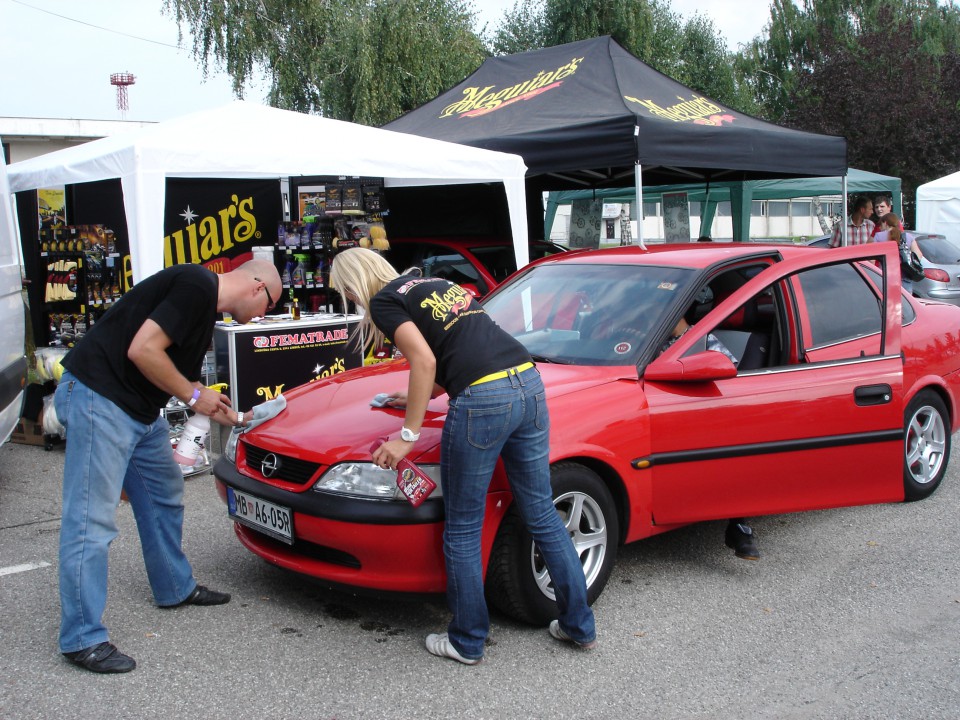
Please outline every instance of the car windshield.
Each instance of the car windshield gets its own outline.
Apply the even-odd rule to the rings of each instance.
[[[646,343],[656,341],[653,333],[666,311],[694,279],[695,271],[687,268],[635,265],[604,265],[564,263],[537,266],[498,291],[483,304],[487,313],[504,329],[522,342],[531,354],[540,359],[556,363],[595,365],[635,365]]]
[[[957,242],[942,236],[929,236],[925,237],[918,237],[917,241],[925,257],[929,262],[937,264],[960,264],[960,246]]]

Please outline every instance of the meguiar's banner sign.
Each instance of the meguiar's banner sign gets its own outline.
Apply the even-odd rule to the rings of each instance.
[[[221,274],[252,258],[252,246],[275,244],[278,224],[283,218],[280,184],[278,180],[204,179],[189,179],[171,178],[167,180],[164,225],[164,266],[185,263],[200,263]]]

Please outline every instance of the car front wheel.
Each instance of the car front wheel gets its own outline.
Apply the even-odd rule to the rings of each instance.
[[[618,545],[618,520],[615,503],[607,487],[595,472],[579,464],[561,463],[552,468],[551,475],[555,506],[577,550],[586,579],[588,603],[592,604],[601,593],[613,567]],[[505,614],[532,624],[542,625],[559,616],[554,588],[543,558],[526,528],[518,510],[514,505],[501,522],[489,562],[486,587],[488,600]]]
[[[920,500],[929,496],[936,490],[946,472],[951,446],[949,415],[942,399],[934,392],[927,390],[917,394],[908,406],[904,416],[904,485],[906,501]]]

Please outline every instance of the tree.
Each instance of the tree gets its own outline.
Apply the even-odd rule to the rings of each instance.
[[[847,138],[849,162],[852,166],[901,178],[905,192],[910,195],[919,184],[948,173],[960,166],[960,106],[960,54],[953,52],[944,53],[934,62],[929,54],[913,41],[913,23],[905,19],[895,21],[891,18],[877,29],[860,33],[855,47],[836,43],[821,59],[814,70],[799,76],[793,96],[794,103],[784,116],[785,123],[811,131],[841,135]]]
[[[527,51],[605,35],[609,35],[622,46],[655,69],[696,90],[735,109],[753,109],[751,98],[743,95],[733,73],[733,65],[725,43],[710,19],[698,14],[684,23],[664,0],[519,0],[494,32],[489,44],[494,55]]]
[[[179,24],[187,26],[193,38],[193,51],[206,72],[211,66],[222,65],[231,78],[238,98],[259,70],[265,72],[270,86],[268,100],[270,105],[378,126],[428,101],[478,68],[486,54],[482,41],[472,32],[473,16],[466,0],[229,0],[164,0],[165,11],[172,13]]]
[[[960,123],[960,11],[954,3],[940,5],[934,0],[805,0],[798,5],[790,0],[773,0],[766,36],[755,39],[738,60],[738,74],[755,94],[766,118],[795,128],[844,136],[848,142],[848,159],[852,166],[900,177],[908,197],[917,186],[960,166],[960,139],[956,130]]]
[[[488,42],[492,54],[498,56],[515,54],[541,48],[548,46],[543,25],[543,18],[545,13],[544,0],[517,0],[511,10],[506,12],[504,18],[496,28]]]
[[[960,13],[952,0],[942,5],[935,0],[771,0],[770,19],[763,33],[741,50],[736,59],[737,82],[748,88],[758,107],[758,115],[778,123],[794,103],[798,84],[803,76],[817,72],[826,57],[844,48],[857,54],[862,34],[871,32],[890,33],[907,27],[913,44],[934,61],[944,54],[956,50],[960,41]]]

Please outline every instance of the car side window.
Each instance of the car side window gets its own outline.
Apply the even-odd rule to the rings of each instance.
[[[460,253],[444,249],[428,249],[424,251],[421,263],[425,277],[437,277],[449,280],[460,285],[471,283],[477,285],[481,294],[486,294],[489,289],[477,270],[469,260]]]
[[[827,346],[879,335],[883,326],[881,302],[864,278],[853,266],[846,262],[833,265],[813,268],[797,274],[807,312],[809,337],[804,338],[804,350],[808,352]],[[859,350],[869,352],[871,348],[858,346]]]

